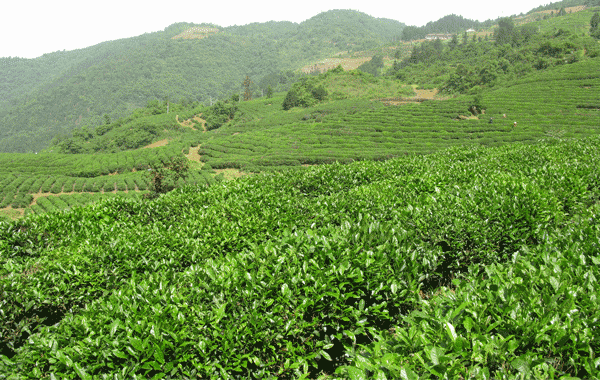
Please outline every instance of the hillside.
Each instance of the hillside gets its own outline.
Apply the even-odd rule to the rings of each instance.
[[[84,126],[91,128],[101,125],[105,113],[113,120],[128,115],[133,109],[144,106],[151,99],[179,101],[183,99],[205,103],[240,92],[240,85],[248,74],[257,85],[264,77],[299,68],[306,63],[329,56],[343,50],[377,46],[389,40],[393,35],[401,32],[403,24],[374,18],[358,12],[348,11],[330,11],[299,24],[289,22],[256,24],[223,28],[212,25],[201,26],[183,23],[171,25],[163,31],[105,43],[77,51],[51,53],[35,60],[3,58],[0,63],[0,78],[7,78],[0,90],[0,152],[34,152],[45,148],[55,135],[68,135],[72,129]],[[173,38],[199,27],[218,29],[203,38]],[[323,28],[323,21],[336,20],[336,28]]]
[[[391,39],[398,24],[352,11],[330,11],[299,24],[279,22],[222,28],[215,25],[176,24],[161,32],[95,46],[103,58],[77,51],[30,61],[11,59],[11,71],[23,75],[2,89],[28,114],[8,114],[16,120],[45,110],[41,90],[67,101],[64,109],[82,112],[77,104],[112,88],[99,103],[113,108],[65,128],[46,149],[36,153],[0,153],[0,377],[13,380],[62,379],[483,379],[600,379],[599,281],[600,275],[600,42],[589,33],[594,8],[538,19],[538,13],[500,20],[488,37],[460,34],[455,41],[411,42],[409,54],[390,57],[409,45]],[[186,76],[205,69],[231,79],[231,88],[217,78],[209,90]],[[360,69],[346,70],[341,65],[319,73],[322,58],[361,59]],[[239,70],[223,73],[217,57],[229,57],[254,75]],[[316,67],[308,76],[287,70],[294,65]],[[71,89],[87,90],[86,96],[70,94]],[[350,21],[357,35],[343,32]],[[185,93],[210,97],[206,103]]]
[[[185,153],[192,161],[193,167],[187,182],[211,185],[216,174],[235,175],[274,171],[303,170],[310,165],[367,160],[383,160],[415,154],[427,154],[455,146],[498,146],[521,142],[533,144],[548,138],[562,139],[597,135],[600,119],[598,99],[595,90],[600,84],[600,58],[595,58],[542,70],[483,91],[479,95],[433,96],[434,91],[414,89],[388,76],[375,77],[356,71],[345,72],[339,69],[307,78],[294,85],[295,91],[322,88],[327,96],[307,107],[296,106],[284,112],[283,106],[287,93],[277,93],[272,97],[239,102],[220,101],[211,107],[171,103],[169,114],[165,102],[150,103],[127,118],[116,120],[90,131],[85,128],[76,130],[73,137],[56,140],[51,152],[40,154],[0,154],[0,214],[13,216],[63,209],[100,199],[107,194],[122,191],[145,193],[150,180],[142,171],[162,160]],[[471,108],[475,105],[486,112],[474,115]]]
[[[0,291],[2,306],[0,373],[17,380],[49,377],[96,378],[317,378],[336,374],[337,378],[401,378],[402,373],[411,376],[518,378],[598,377],[598,368],[592,364],[598,348],[598,269],[600,185],[598,136],[588,139],[546,140],[537,145],[517,143],[497,148],[457,148],[422,156],[412,155],[383,162],[366,161],[347,165],[328,165],[295,172],[262,174],[212,187],[186,187],[152,201],[116,198],[58,213],[36,215],[14,223],[0,223]]]

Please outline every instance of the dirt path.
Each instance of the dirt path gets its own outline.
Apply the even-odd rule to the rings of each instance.
[[[163,139],[143,147],[142,149],[150,148],[154,148],[164,146],[168,144],[169,142],[169,140],[167,139]]]
[[[420,98],[424,99],[433,100],[435,95],[437,95],[438,91],[437,89],[429,89],[431,90],[423,89],[416,89],[414,90],[416,93],[415,98]]]
[[[206,121],[201,118],[202,113],[193,117],[192,120],[186,120],[182,122],[179,119],[177,114],[176,117],[176,121],[182,126],[190,128],[193,130],[198,130],[194,126],[193,120],[201,124],[203,132],[207,132],[206,125]]]
[[[186,156],[187,159],[191,161],[197,162],[201,162],[201,157],[198,153],[199,150],[201,146],[200,145],[196,147],[192,147],[189,149],[189,153]]]

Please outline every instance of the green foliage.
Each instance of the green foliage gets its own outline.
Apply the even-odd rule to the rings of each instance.
[[[582,11],[544,21],[531,22],[517,26],[512,18],[501,19],[499,28],[495,30],[496,43],[469,41],[465,44],[444,43],[440,41],[427,41],[414,46],[410,56],[393,66],[389,73],[402,81],[439,88],[444,92],[451,94],[459,92],[466,93],[477,91],[474,87],[479,88],[494,87],[526,75],[536,70],[545,70],[554,66],[573,63],[584,59],[597,57],[600,53],[599,47],[595,40],[589,36],[586,25],[594,12]]]
[[[14,379],[63,378],[317,378],[322,375],[350,378],[509,378],[596,377],[597,325],[599,213],[599,138],[548,140],[535,145],[517,144],[495,148],[456,148],[430,155],[412,155],[383,162],[365,161],[348,165],[336,164],[283,173],[267,173],[207,188],[185,187],[151,201],[118,197],[60,213],[33,215],[13,223],[0,223],[0,292],[3,304],[1,374]]]
[[[378,76],[380,72],[381,68],[384,68],[383,57],[379,55],[374,55],[370,61],[364,63],[358,67],[358,70],[360,70],[366,73],[368,73],[374,76]]]
[[[189,164],[188,160],[182,156],[173,156],[169,160],[161,161],[156,165],[151,166],[148,171],[149,182],[150,184],[149,188],[150,192],[147,194],[148,198],[155,198],[176,188],[180,179],[184,179],[188,176]],[[118,189],[122,191],[126,189]]]
[[[238,102],[232,98],[233,99],[222,101],[217,101],[214,105],[207,109],[203,116],[206,121],[206,126],[207,130],[211,130],[216,129],[220,127],[227,122],[234,118],[238,109]]]
[[[36,59],[0,58],[0,152],[35,152],[46,148],[53,137],[86,126],[91,129],[105,123],[104,114],[112,120],[129,116],[134,109],[144,106],[154,99],[172,99],[178,101],[182,98],[207,104],[213,99],[225,99],[233,92],[239,91],[239,86],[247,74],[252,78],[262,78],[271,74],[299,69],[298,65],[325,58],[354,46],[357,50],[370,49],[388,41],[401,32],[403,25],[396,21],[374,18],[356,11],[331,11],[316,16],[299,24],[289,22],[256,24],[223,28],[213,25],[175,24],[162,31],[100,44],[76,51],[50,53]],[[197,27],[217,28],[217,32],[200,39],[173,38],[184,32]],[[287,90],[284,85],[275,91]]]
[[[488,20],[483,22],[467,19],[459,15],[452,14],[443,17],[436,21],[432,21],[421,27],[411,26],[406,26],[402,31],[401,38],[405,41],[424,39],[427,34],[440,33],[461,33],[468,29],[477,29],[488,28],[493,25],[493,20]]]
[[[590,36],[591,36],[597,39],[600,39],[600,14],[597,12],[595,12],[590,21]]]
[[[503,45],[504,44],[512,44],[515,38],[515,27],[514,22],[512,18],[505,17],[498,21],[498,28],[494,32],[494,38],[497,44]]]
[[[61,136],[54,138],[48,150],[69,154],[108,152],[115,152],[140,148],[161,139],[184,138],[188,135],[193,134],[191,130],[181,127],[177,120],[178,113],[181,117],[187,114],[195,115],[201,112],[204,108],[196,103],[188,103],[184,101],[180,103],[154,100],[148,102],[146,107],[138,109],[126,118],[121,118],[112,123],[99,125],[93,132],[86,127],[73,130],[71,137]],[[167,114],[167,102],[170,110]]]
[[[322,74],[316,77],[305,77],[293,85],[286,95],[282,106],[284,110],[288,110],[294,107],[308,107],[325,100],[328,94],[327,90],[319,83],[325,76]]]

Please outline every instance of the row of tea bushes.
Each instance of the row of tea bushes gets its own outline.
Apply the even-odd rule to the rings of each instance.
[[[595,353],[598,349],[598,253],[600,233],[597,221],[600,194],[599,137],[580,140],[549,140],[533,146],[521,144],[491,148],[455,148],[430,155],[404,157],[383,162],[364,161],[347,165],[335,164],[282,173],[267,173],[217,185],[181,188],[152,201],[116,198],[63,212],[33,215],[14,223],[0,223],[0,290],[4,323],[0,326],[4,356],[0,356],[0,371],[15,379],[53,377],[70,378],[314,378],[337,375],[348,378],[519,377],[597,377]]]

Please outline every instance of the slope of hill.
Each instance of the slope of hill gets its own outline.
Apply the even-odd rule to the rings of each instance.
[[[117,191],[144,191],[149,184],[142,171],[162,159],[185,154],[195,160],[189,181],[193,183],[212,183],[213,170],[234,170],[238,173],[302,170],[309,165],[366,160],[383,160],[400,156],[431,153],[454,146],[472,145],[495,146],[523,142],[534,144],[546,138],[561,139],[597,135],[600,122],[599,105],[595,90],[600,84],[600,59],[596,58],[543,70],[481,92],[479,96],[465,95],[447,98],[414,96],[412,87],[403,85],[392,77],[376,77],[356,71],[344,72],[339,69],[300,81],[302,91],[321,87],[327,95],[309,107],[293,107],[288,111],[282,110],[286,94],[236,103],[218,103],[211,107],[194,107],[171,103],[171,113],[166,114],[166,103],[155,102],[133,113],[131,117],[100,126],[93,131],[86,128],[76,130],[73,137],[57,140],[53,150],[72,154],[0,154],[0,215],[47,212],[97,200],[100,195]],[[207,133],[200,122],[191,122],[200,113],[209,121]],[[473,105],[485,110],[485,114],[472,114]],[[227,113],[223,119],[213,117],[224,109]],[[83,198],[77,195],[88,192],[98,195]],[[194,129],[182,125],[184,120],[190,120]],[[161,147],[149,149],[131,149],[148,145]]]
[[[125,115],[133,109],[145,105],[148,100],[169,98],[178,101],[182,98],[204,102],[238,93],[244,77],[248,75],[257,83],[265,76],[282,70],[297,69],[307,62],[328,56],[340,50],[348,50],[350,44],[362,48],[383,43],[402,30],[402,23],[376,19],[358,12],[330,11],[299,24],[282,22],[229,27],[200,39],[172,39],[186,31],[200,26],[185,23],[175,24],[160,32],[147,34],[133,38],[108,42],[72,53],[54,53],[38,60],[24,60],[4,59],[0,71],[0,77],[16,77],[1,88],[1,98],[11,100],[0,105],[0,151],[7,152],[37,151],[47,146],[54,135],[67,133],[76,127],[87,126],[91,128],[101,124],[103,115],[108,114],[112,120]],[[323,22],[336,19],[335,28],[323,28]],[[46,64],[44,60],[59,61],[54,65]],[[38,74],[32,73],[32,69],[39,66]]]
[[[410,156],[387,161],[324,166],[303,171],[254,176],[210,188],[190,187],[172,192],[154,201],[116,198],[83,208],[31,217],[12,223],[0,223],[0,291],[2,306],[0,373],[12,379],[69,378],[316,378],[336,375],[342,378],[416,378],[432,375],[443,378],[598,378],[594,360],[598,347],[599,246],[600,184],[598,137],[584,140],[546,141],[536,146],[517,144],[496,148],[454,149],[427,156]]]

